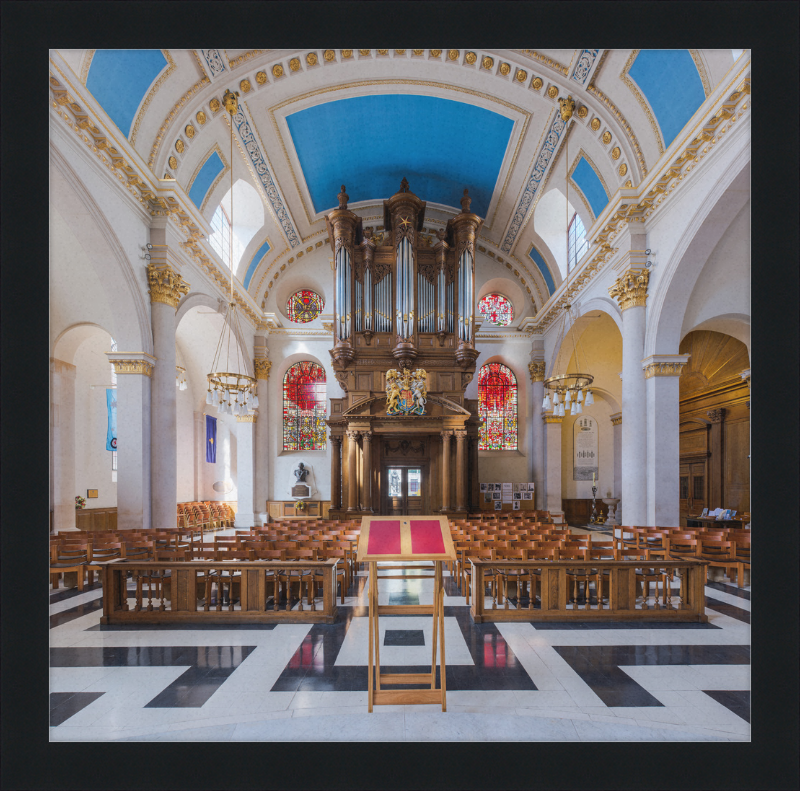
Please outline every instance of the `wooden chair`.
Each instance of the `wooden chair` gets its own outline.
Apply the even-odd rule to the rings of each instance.
[[[61,574],[74,571],[77,575],[77,586],[79,591],[84,591],[85,568],[88,562],[88,555],[89,549],[88,544],[67,546],[55,544],[51,546],[50,570],[51,584],[54,589],[59,587]]]
[[[88,551],[87,563],[85,568],[88,576],[88,581],[90,588],[94,583],[94,572],[99,574],[103,571],[103,566],[99,564],[112,559],[122,557],[123,549],[123,543],[108,543],[99,545],[89,544]]]
[[[541,602],[541,578],[542,572],[540,568],[529,568],[528,572],[529,580],[529,609],[533,609],[536,596],[536,589],[539,589]],[[545,563],[551,562],[557,558],[558,554],[558,549],[548,548],[544,549],[536,548],[526,550],[526,559],[529,561],[541,561]]]
[[[579,609],[579,590],[582,585],[585,600],[584,609],[590,609],[590,595],[589,582],[593,575],[590,567],[585,566],[566,569],[567,589],[567,601],[572,603],[575,610]],[[586,561],[588,548],[580,544],[569,548],[563,547],[558,552],[558,560],[573,560]]]
[[[464,577],[466,604],[469,606],[469,602],[471,589],[472,567],[468,560],[471,558],[489,560],[495,560],[495,550],[491,548],[480,549],[470,549],[465,553],[463,573]],[[496,607],[498,576],[496,570],[488,568],[484,568],[484,581],[491,585],[493,601],[493,606]]]
[[[733,541],[734,547],[732,554],[732,559],[735,560],[735,565],[730,566],[728,570],[728,576],[732,577],[730,572],[734,572],[737,584],[739,588],[744,587],[744,568],[750,569],[750,536],[745,537],[743,536]]]
[[[736,546],[734,542],[703,537],[699,539],[698,558],[708,561],[706,577],[706,582],[708,579],[708,569],[712,567],[721,568],[725,569],[726,574],[730,566],[735,566],[736,562],[734,555],[736,550]]]
[[[339,559],[340,563],[337,565],[336,574],[336,582],[340,585],[341,597],[341,604],[345,604],[345,595],[350,586],[350,575],[347,566],[348,554],[347,550],[336,548],[338,549],[326,549],[318,550],[317,559],[320,560]],[[313,577],[312,586],[324,584],[324,576],[321,571]],[[309,603],[314,610],[313,603],[310,599]]]
[[[667,606],[671,585],[672,575],[670,570],[648,563],[649,559],[644,548],[637,549],[629,548],[617,551],[617,560],[626,560],[642,561],[642,565],[634,570],[637,589],[642,592],[642,609],[649,609],[650,585],[655,584],[654,608],[659,609],[661,605],[659,601],[659,583],[662,587],[662,600],[663,606]]]
[[[302,586],[304,582],[308,585],[313,585],[313,569],[283,569],[280,573],[280,582],[285,584],[287,597],[286,607],[287,611],[291,609],[291,591],[294,580],[298,582],[299,611],[304,610]],[[284,559],[288,561],[317,560],[317,549],[284,548]],[[282,549],[277,545],[275,549]],[[276,545],[282,542],[275,542]]]
[[[509,604],[508,599],[508,583],[513,580],[516,586],[517,601],[516,608],[521,610],[521,604],[525,580],[529,575],[527,569],[521,568],[500,568],[498,570],[501,583],[501,595],[504,608],[508,609]],[[496,551],[496,556],[498,560],[510,561],[515,560],[524,561],[528,558],[526,549],[504,548]]]

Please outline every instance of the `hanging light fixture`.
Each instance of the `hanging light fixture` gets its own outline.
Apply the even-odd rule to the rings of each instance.
[[[543,410],[550,409],[550,393],[555,414],[562,417],[567,414],[576,415],[582,414],[584,405],[589,406],[593,404],[593,397],[589,388],[593,381],[591,374],[581,372],[581,363],[579,354],[580,342],[574,327],[576,320],[571,304],[567,302],[563,309],[556,346],[557,351],[549,377],[544,380],[545,396],[543,403]],[[565,191],[566,205],[567,287],[564,292],[568,294],[569,270],[569,204],[568,195],[569,173],[568,144],[568,125],[575,107],[575,103],[571,96],[559,99],[561,117],[565,124],[565,139],[566,187]],[[573,355],[575,360],[576,372],[569,372],[569,360],[564,367],[565,373],[552,373],[560,369],[559,361],[567,333],[572,335]]]
[[[223,327],[214,357],[211,372],[207,374],[208,386],[206,401],[208,405],[217,406],[219,414],[227,414],[238,416],[252,413],[258,406],[258,398],[256,394],[257,382],[255,378],[247,374],[245,362],[242,356],[240,340],[243,339],[233,289],[233,229],[234,207],[233,184],[233,116],[238,110],[238,103],[236,97],[240,94],[226,90],[222,100],[230,118],[231,208],[229,243],[230,283],[230,299],[225,313]]]
[[[185,373],[185,368],[176,365],[176,387],[182,391],[186,390],[188,386]]]

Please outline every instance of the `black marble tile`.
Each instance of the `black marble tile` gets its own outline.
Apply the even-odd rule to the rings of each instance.
[[[665,645],[661,646],[554,646],[555,650],[561,655],[607,706],[662,706],[660,702],[630,677],[619,666],[717,664],[750,664],[750,646]]]
[[[51,591],[49,598],[49,604],[53,604],[91,592],[91,589],[87,589],[80,591],[77,587],[67,589],[61,588]],[[102,590],[95,589],[94,592],[100,597],[102,597]]]
[[[60,693],[50,693],[50,726],[52,727],[60,725],[75,714],[103,695],[105,692],[64,692]]]
[[[750,724],[750,717],[751,695],[750,691],[743,691],[703,690],[705,693],[743,719]]]
[[[419,594],[404,592],[391,592],[389,596],[389,605],[420,605]]]
[[[279,624],[275,623],[215,624],[193,623],[162,623],[158,624],[128,624],[106,625],[99,624],[89,627],[85,631],[140,631],[144,632],[151,631],[163,632],[168,631],[249,631],[265,630],[271,631]]]
[[[64,624],[88,614],[103,609],[102,597],[97,599],[81,604],[55,614],[50,615],[50,627],[51,629]]]
[[[720,591],[745,599],[749,601],[751,598],[750,591],[739,588],[737,585],[719,582],[717,581],[707,581],[704,587]]]
[[[718,629],[722,628],[709,623],[651,622],[632,622],[626,621],[622,622],[604,621],[582,622],[546,622],[532,621],[531,625],[537,630],[589,630],[622,629],[638,630],[649,629],[659,630],[668,629]]]
[[[750,612],[725,602],[706,596],[706,607],[715,611],[726,615],[740,621],[750,624]]]
[[[385,634],[384,643],[385,646],[425,646],[424,634],[423,630],[391,630],[387,629]]]

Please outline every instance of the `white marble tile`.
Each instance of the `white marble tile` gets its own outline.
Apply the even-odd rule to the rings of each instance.
[[[360,714],[333,716],[293,716],[288,719],[243,723],[236,726],[231,739],[235,741],[267,741],[271,742],[284,741],[298,742],[305,741],[335,741],[352,742],[375,741],[399,741],[404,738],[403,723],[405,714],[392,712],[382,713],[373,712]]]
[[[508,716],[504,715],[442,712],[429,714],[406,713],[405,724],[406,739],[420,741],[456,741],[460,742],[481,741],[570,741],[578,738],[571,720]]]

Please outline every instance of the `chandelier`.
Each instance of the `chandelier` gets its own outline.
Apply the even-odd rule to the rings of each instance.
[[[238,111],[237,94],[227,89],[223,97],[224,106],[230,116],[230,133],[231,207],[229,243],[230,283],[231,291],[224,318],[223,328],[217,346],[212,365],[212,371],[207,375],[208,387],[206,404],[218,407],[218,413],[239,416],[250,414],[258,407],[258,398],[256,394],[257,380],[246,373],[246,366],[241,351],[241,344],[243,340],[233,289],[233,219],[234,215],[233,176],[233,116]]]
[[[575,329],[576,317],[573,312],[573,306],[567,302],[562,313],[556,345],[557,350],[550,376],[544,380],[545,396],[543,400],[542,409],[546,411],[552,409],[555,416],[563,417],[567,414],[578,415],[582,413],[584,407],[594,404],[592,393],[588,388],[593,382],[593,375],[580,372],[582,367],[579,355],[580,344]],[[564,136],[565,142],[566,186],[566,240],[567,262],[567,287],[564,292],[568,295],[569,270],[569,206],[568,195],[569,173],[568,144],[568,123],[574,111],[575,103],[571,96],[559,99],[561,117],[565,124]],[[576,371],[569,373],[569,360],[564,368],[565,373],[552,373],[559,369],[559,360],[566,341],[566,334],[571,334]]]

